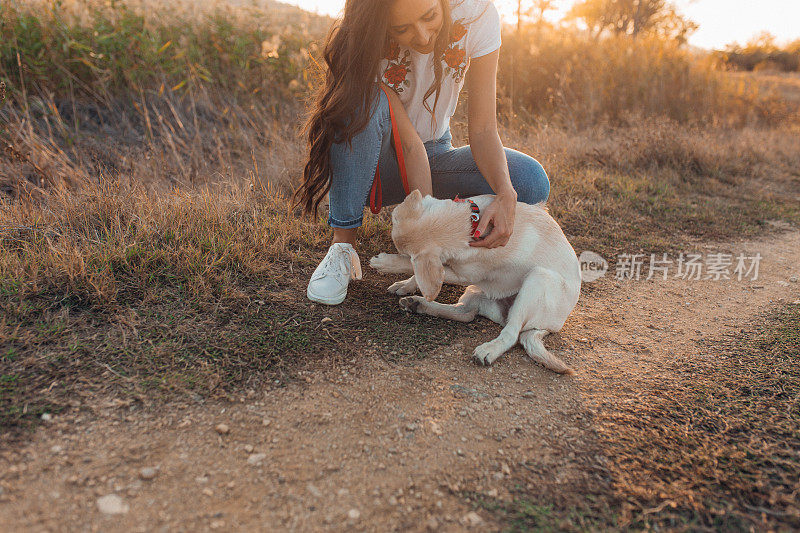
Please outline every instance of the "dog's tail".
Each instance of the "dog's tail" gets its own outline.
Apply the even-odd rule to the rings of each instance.
[[[520,342],[530,357],[552,371],[562,374],[573,375],[576,373],[562,361],[547,350],[542,341],[543,337],[550,332],[543,330],[531,329],[520,333]]]

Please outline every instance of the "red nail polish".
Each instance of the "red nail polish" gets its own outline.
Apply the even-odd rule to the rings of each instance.
[[[476,230],[474,234],[474,238],[477,239],[480,237],[481,233],[479,230]]]

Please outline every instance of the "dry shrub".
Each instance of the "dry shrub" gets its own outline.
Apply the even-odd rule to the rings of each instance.
[[[771,95],[759,94],[757,88],[736,82],[716,68],[711,58],[694,55],[676,43],[656,38],[633,38],[621,36],[593,39],[566,29],[523,32],[521,38],[515,34],[506,36],[501,61],[500,75],[505,94],[509,96],[512,73],[514,77],[515,102],[527,120],[555,120],[573,127],[583,127],[605,122],[622,123],[632,113],[645,116],[665,116],[683,123],[701,122],[734,125],[761,123],[773,124],[785,122],[797,116],[796,108]]]
[[[228,100],[224,92],[193,88],[181,96],[174,91],[142,90],[132,99],[114,98],[109,105],[99,103],[56,98],[51,95],[31,99],[32,105],[25,109],[8,106],[0,112],[5,128],[0,137],[6,143],[5,160],[0,166],[0,191],[12,198],[38,197],[46,188],[65,186],[71,189],[80,188],[90,182],[117,182],[132,186],[140,183],[151,189],[185,188],[216,183],[247,183],[269,179],[273,183],[287,184],[299,171],[304,149],[296,138],[296,126],[291,109],[278,109],[257,100]]]

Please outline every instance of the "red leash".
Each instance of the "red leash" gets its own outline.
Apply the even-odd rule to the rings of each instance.
[[[397,125],[388,92],[385,87],[381,83],[381,88],[386,95],[389,106],[392,129],[392,135],[397,156],[398,162],[398,166],[404,189],[407,195],[410,193],[407,176],[401,141]],[[378,165],[370,192],[370,209],[373,214],[378,214],[382,207],[382,192],[380,174]]]

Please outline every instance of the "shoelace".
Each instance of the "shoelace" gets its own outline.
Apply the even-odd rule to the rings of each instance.
[[[346,249],[342,247],[337,247],[329,251],[324,260],[323,267],[321,273],[322,275],[335,274],[343,274],[349,277],[352,275],[351,269],[350,252]]]

